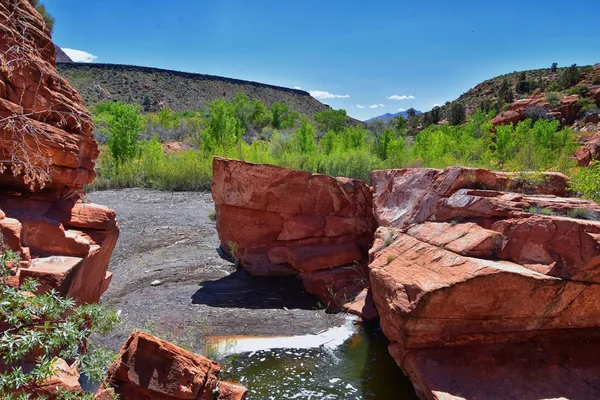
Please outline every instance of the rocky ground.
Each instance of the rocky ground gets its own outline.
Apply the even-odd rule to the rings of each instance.
[[[200,350],[205,335],[294,335],[314,333],[342,323],[343,316],[328,314],[320,310],[316,299],[305,292],[300,281],[293,278],[267,278],[253,277],[220,256],[218,250],[219,242],[214,222],[208,216],[214,208],[210,193],[178,192],[164,192],[141,189],[123,189],[88,193],[88,198],[93,202],[105,205],[117,211],[121,234],[109,266],[114,275],[109,289],[102,298],[102,303],[113,307],[121,313],[123,321],[109,337],[99,339],[100,344],[118,349],[134,328],[145,328],[177,343]],[[162,281],[159,286],[150,285],[157,280]]]

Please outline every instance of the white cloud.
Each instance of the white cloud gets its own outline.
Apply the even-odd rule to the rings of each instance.
[[[407,111],[405,109],[401,108],[398,109],[399,112],[402,112]]]
[[[372,104],[374,105],[370,105],[369,108],[374,109],[378,108],[382,108],[386,106],[382,104]]]
[[[437,104],[437,103],[433,105],[434,109],[436,107],[440,107],[440,104]]]
[[[364,109],[365,107],[365,106],[357,104],[356,107],[360,109]]]
[[[347,95],[343,95],[333,94],[327,91],[313,90],[314,91],[309,91],[309,94],[313,97],[320,99],[345,98],[349,98],[351,96]]]
[[[411,99],[415,99],[416,98],[412,95],[394,95],[387,97],[387,99],[392,100],[398,100],[398,101]]]
[[[92,54],[82,50],[71,49],[67,48],[62,48],[63,51],[75,62],[90,63],[95,61],[98,57]]]
[[[303,89],[299,86],[294,86],[294,89],[300,90]]]

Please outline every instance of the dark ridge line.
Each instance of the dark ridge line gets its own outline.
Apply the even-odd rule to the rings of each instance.
[[[264,88],[265,87],[286,92],[294,93],[298,95],[311,97],[309,93],[303,90],[295,89],[273,85],[252,81],[243,80],[212,75],[186,72],[150,67],[118,64],[102,63],[81,63],[57,62],[56,66],[66,70],[69,69],[87,69],[94,68],[104,70],[114,70],[133,71],[149,73],[155,73],[178,76],[185,78],[203,81],[220,81],[235,84],[241,84]]]

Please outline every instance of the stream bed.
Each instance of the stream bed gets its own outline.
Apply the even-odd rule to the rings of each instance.
[[[331,328],[317,335],[310,335],[283,337],[213,337],[212,340],[220,362],[225,366],[223,379],[239,382],[248,388],[248,400],[306,399],[337,399],[360,400],[364,399],[393,400],[412,400],[417,399],[410,381],[404,376],[387,351],[388,342],[378,324],[358,324],[352,317],[348,317],[345,324],[340,327]]]

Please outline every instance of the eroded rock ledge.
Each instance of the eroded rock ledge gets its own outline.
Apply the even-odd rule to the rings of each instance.
[[[215,159],[213,195],[217,209],[217,227],[224,248],[248,271],[255,274],[297,273],[303,280],[308,291],[324,298],[323,290],[341,289],[351,284],[341,272],[350,261],[364,262],[376,226],[374,241],[369,251],[369,287],[354,298],[346,292],[346,309],[363,316],[370,299],[374,300],[384,332],[391,342],[390,353],[413,382],[421,399],[450,399],[563,398],[591,399],[600,397],[600,363],[587,352],[600,348],[600,227],[600,206],[594,202],[567,197],[567,177],[558,173],[512,174],[469,168],[383,170],[372,172],[373,193],[361,182],[224,159]],[[325,272],[334,279],[317,290],[309,283]],[[330,229],[332,220],[354,230]]]

